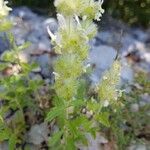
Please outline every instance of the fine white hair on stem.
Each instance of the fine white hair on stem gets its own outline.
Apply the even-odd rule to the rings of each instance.
[[[99,0],[99,2],[101,5],[104,1],[105,0]]]
[[[47,26],[47,31],[53,42],[54,41],[56,40],[56,36],[52,33],[49,26]]]
[[[58,24],[59,22],[59,27],[65,29],[67,27],[66,22],[66,20],[64,16],[60,14],[57,14]]]
[[[60,76],[58,73],[54,72],[53,71],[53,75],[55,76],[55,79],[58,79]]]
[[[78,25],[81,27],[80,21],[78,16],[77,15],[73,15],[75,16],[75,20],[76,20]]]

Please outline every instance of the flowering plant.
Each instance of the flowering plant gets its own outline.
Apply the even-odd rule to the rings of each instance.
[[[95,36],[97,32],[97,26],[93,22],[94,19],[99,21],[101,16],[104,11],[102,8],[102,1],[86,0],[55,0],[55,5],[58,12],[57,17],[59,25],[58,32],[53,34],[48,27],[47,29],[53,43],[55,51],[59,55],[54,63],[54,68],[55,82],[53,86],[56,93],[56,95],[53,100],[53,106],[47,115],[47,121],[55,120],[59,128],[57,132],[54,132],[52,137],[50,138],[49,145],[51,148],[55,148],[67,150],[73,150],[77,148],[80,142],[87,145],[88,143],[86,136],[87,132],[91,134],[95,137],[97,132],[99,129],[99,123],[109,127],[109,114],[105,112],[101,109],[106,106],[106,103],[113,103],[113,98],[117,99],[118,95],[116,88],[116,84],[118,84],[119,77],[120,65],[118,61],[115,61],[113,68],[105,73],[106,79],[104,80],[95,87],[97,95],[97,98],[88,95],[87,85],[86,81],[83,76],[86,72],[89,65],[85,64],[85,61],[88,57],[88,51],[90,47],[88,43]]]

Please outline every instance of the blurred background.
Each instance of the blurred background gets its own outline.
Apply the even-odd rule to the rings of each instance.
[[[150,24],[150,0],[104,0],[104,3],[103,8],[105,8],[105,13],[110,15],[114,17],[115,18],[120,19],[132,26],[140,26],[145,27],[147,28]],[[49,15],[54,16],[55,14],[55,9],[53,5],[53,0],[14,0],[10,0],[10,5],[14,7],[21,6],[27,6],[31,8],[39,13],[47,14],[48,11],[49,13]]]

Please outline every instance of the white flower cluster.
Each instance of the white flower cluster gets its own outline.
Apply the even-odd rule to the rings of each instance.
[[[99,21],[100,19],[100,18],[104,12],[104,8],[103,10],[102,7],[103,0],[97,0],[99,1],[93,0],[55,0],[55,3],[54,3],[57,8],[58,12],[59,12],[65,16],[73,16],[75,13],[78,17],[79,16],[82,18],[87,18],[91,20],[93,20],[94,19]]]
[[[6,1],[0,0],[0,18],[7,16],[9,13],[9,11],[13,10],[11,8],[7,6],[8,2],[9,1]]]

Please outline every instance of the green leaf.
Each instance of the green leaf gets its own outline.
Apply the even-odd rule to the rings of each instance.
[[[9,139],[9,134],[10,136],[9,130],[5,129],[4,130],[0,130],[0,141],[3,141]]]
[[[23,68],[23,72],[25,72],[27,74],[33,70],[34,69],[38,68],[38,64],[34,63],[31,63],[30,65],[27,63],[23,63],[22,61],[21,66],[22,70]]]
[[[91,128],[91,125],[89,120],[84,116],[78,116],[77,118],[70,120],[67,122],[69,124],[67,125],[74,139],[79,139],[79,138],[84,136],[84,132],[88,132]]]
[[[6,61],[15,62],[16,60],[16,56],[14,52],[15,51],[5,51],[2,55],[2,60]]]
[[[60,106],[62,107],[56,107],[52,108],[50,112],[47,114],[46,121],[51,121],[58,116],[62,114],[64,109],[65,109],[65,106]]]
[[[15,50],[20,51],[21,51],[29,47],[31,44],[30,42],[27,42],[22,45],[16,48],[18,49]]]
[[[107,112],[103,112],[95,116],[98,121],[102,124],[107,127],[110,127],[109,117],[109,113]]]
[[[38,80],[30,80],[28,84],[29,87],[28,88],[29,90],[30,88],[32,92],[36,90],[42,83],[42,81]],[[35,81],[36,81],[36,82],[35,83]]]
[[[76,150],[74,139],[72,137],[68,136],[66,140],[65,150]]]
[[[15,150],[16,145],[17,141],[17,136],[16,138],[15,134],[11,134],[10,138],[9,139],[9,150]]]
[[[89,131],[95,140],[96,136],[96,132],[98,131],[98,128],[96,127],[92,127]]]
[[[4,70],[7,66],[6,63],[0,63],[0,71]]]
[[[81,98],[85,97],[86,93],[87,88],[86,90],[87,84],[85,81],[86,80],[80,80],[80,82],[77,93],[77,99],[83,99]]]
[[[55,133],[53,135],[50,139],[49,142],[48,142],[50,147],[51,147],[58,143],[63,133],[63,130],[59,130],[61,131],[58,131]]]
[[[80,100],[76,99],[77,100],[73,100],[68,104],[71,106],[72,106],[76,107],[81,106],[85,104],[85,101],[84,100]]]
[[[88,109],[93,111],[94,112],[99,113],[100,112],[102,108],[102,104],[96,102],[88,101],[87,102],[87,107]]]

